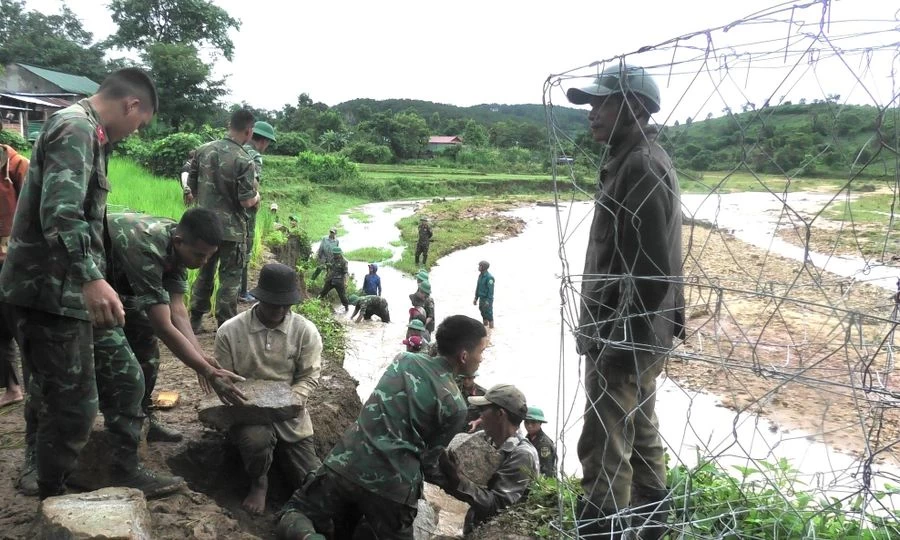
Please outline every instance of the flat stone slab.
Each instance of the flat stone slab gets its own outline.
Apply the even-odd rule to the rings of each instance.
[[[303,408],[298,398],[293,395],[290,385],[286,382],[249,380],[235,383],[248,400],[248,404],[236,406],[223,404],[214,393],[204,399],[198,407],[200,421],[206,425],[225,431],[233,425],[250,424],[269,424],[297,417]]]
[[[448,445],[448,451],[454,455],[462,472],[477,485],[486,486],[489,480],[499,467],[502,462],[502,456],[490,443],[482,430],[473,434],[463,433],[457,434]]]
[[[96,491],[48,498],[41,503],[37,528],[37,538],[49,540],[151,540],[151,519],[144,496],[140,490],[129,488],[105,488]]]

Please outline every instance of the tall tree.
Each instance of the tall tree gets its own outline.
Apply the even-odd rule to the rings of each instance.
[[[210,67],[199,59],[195,48],[191,45],[160,43],[155,43],[147,47],[142,56],[156,82],[160,103],[159,117],[177,130],[187,121],[199,126],[210,121],[217,111],[217,102],[225,94],[224,81],[210,79],[211,71]]]
[[[26,10],[24,0],[0,0],[0,64],[4,65],[13,62],[20,62],[74,74],[85,76],[99,82],[106,76],[107,68],[104,59],[105,49],[103,45],[93,43],[93,35],[84,29],[81,22],[64,3],[58,14],[48,15],[35,11]]]
[[[227,32],[232,29],[238,30],[241,25],[240,21],[230,16],[227,11],[215,5],[209,0],[111,0],[109,7],[112,14],[112,19],[120,27],[109,39],[110,44],[127,49],[144,48],[154,43],[180,43],[212,47],[230,61],[233,57],[234,45]]]

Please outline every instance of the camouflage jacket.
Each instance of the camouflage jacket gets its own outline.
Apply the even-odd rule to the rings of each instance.
[[[178,262],[172,240],[177,223],[170,219],[132,213],[114,213],[108,215],[108,233],[110,237],[110,246],[107,254],[109,282],[118,293],[124,297],[126,308],[143,311],[156,304],[170,304],[170,293],[183,294],[188,291],[187,268]]]
[[[90,320],[81,292],[84,282],[102,279],[105,271],[105,259],[103,242],[106,201],[110,186],[107,177],[108,141],[96,113],[88,101],[84,99],[52,115],[43,128],[34,146],[28,176],[19,198],[7,258],[0,276],[0,299],[11,304],[35,309],[67,317]]]
[[[420,246],[428,246],[432,239],[433,233],[429,225],[423,223],[418,226],[418,235],[417,244]]]
[[[551,438],[542,430],[533,438],[529,436],[527,437],[537,451],[539,460],[540,473],[545,476],[550,477],[555,477],[556,473],[556,463],[557,459],[555,446]]]
[[[338,238],[332,239],[326,235],[320,242],[317,252],[317,260],[319,264],[327,264],[332,258],[332,249],[339,246],[339,242]]]
[[[247,143],[243,147],[247,154],[250,158],[254,166],[254,179],[259,183],[261,179],[262,169],[263,165],[262,156],[253,146],[254,145]]]
[[[326,281],[334,283],[342,282],[348,274],[348,261],[341,256],[333,257],[328,266],[328,271]]]
[[[348,481],[389,500],[415,508],[422,493],[424,476],[423,472],[425,455],[436,456],[460,430],[465,421],[466,407],[447,358],[411,353],[400,353],[385,372],[354,423],[346,431],[325,460],[325,466]]]
[[[382,297],[375,295],[367,295],[359,297],[358,309],[364,312],[372,312],[378,310],[386,310],[388,307],[388,301]]]
[[[254,184],[255,168],[251,159],[240,145],[230,139],[226,138],[205,144],[197,149],[189,171],[188,186],[196,197],[199,206],[216,212],[222,220],[225,233],[223,239],[232,242],[244,242],[246,238],[248,215],[241,202],[252,198],[257,194]]]

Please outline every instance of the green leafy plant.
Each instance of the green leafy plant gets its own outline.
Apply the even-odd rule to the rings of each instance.
[[[322,154],[306,151],[299,154],[297,160],[298,169],[312,182],[319,184],[327,184],[340,183],[359,178],[359,167],[342,154]]]
[[[155,175],[166,177],[177,177],[180,173],[184,163],[190,152],[202,144],[201,136],[191,133],[174,133],[152,143],[148,152],[141,164],[147,167]]]
[[[303,302],[296,311],[315,324],[323,340],[323,353],[328,357],[342,364],[345,350],[345,340],[346,328],[335,317],[332,305],[328,302],[314,297]]]
[[[10,146],[16,150],[25,150],[29,148],[28,142],[17,132],[9,130],[2,130],[0,133],[0,144],[2,144]]]

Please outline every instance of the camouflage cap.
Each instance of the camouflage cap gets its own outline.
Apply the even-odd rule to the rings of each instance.
[[[349,304],[355,305],[357,304],[359,300],[359,296],[354,294],[349,296],[348,300]]]
[[[472,396],[468,398],[469,404],[480,407],[492,404],[500,407],[521,418],[523,418],[527,415],[528,409],[524,394],[514,386],[509,384],[501,384],[491,387],[484,396]]]
[[[528,407],[528,411],[525,420],[529,421],[533,421],[542,423],[546,423],[545,417],[543,412],[540,408],[534,407]]]

